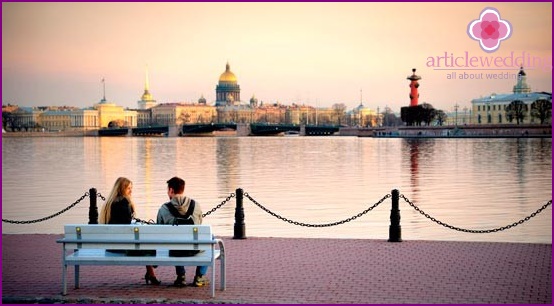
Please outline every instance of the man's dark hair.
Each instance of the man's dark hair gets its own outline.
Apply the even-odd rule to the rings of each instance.
[[[185,185],[185,181],[182,179],[178,177],[174,177],[167,181],[168,187],[169,188],[173,189],[173,192],[176,194],[182,194],[184,191]]]

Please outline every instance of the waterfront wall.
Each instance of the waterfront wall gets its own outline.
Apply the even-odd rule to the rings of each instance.
[[[448,126],[411,126],[389,127],[341,127],[338,134],[340,136],[375,137],[542,137],[547,138],[552,137],[552,125],[524,124],[520,125],[504,124],[497,124],[495,125],[470,125]],[[25,131],[17,132],[3,132],[1,137],[71,137],[98,136],[98,130],[72,130],[70,131],[48,132]],[[236,136],[251,136],[250,124],[237,124]],[[179,130],[177,126],[173,126],[169,128],[168,137],[175,137],[179,135]],[[301,126],[300,135],[305,136],[305,126]],[[130,128],[127,136],[133,136]]]
[[[41,132],[31,131],[27,132],[23,131],[19,132],[8,132],[2,133],[2,137],[73,137],[94,136],[98,136],[98,130],[87,130],[85,131],[70,131],[48,132]]]
[[[470,125],[448,126],[412,126],[390,127],[366,128],[348,127],[340,129],[340,136],[346,136],[371,137],[546,137],[544,138],[552,137],[552,129],[551,125],[533,125],[529,124],[523,125],[497,124],[499,125]]]

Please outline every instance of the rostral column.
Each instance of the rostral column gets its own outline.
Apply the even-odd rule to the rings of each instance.
[[[415,73],[416,69],[414,67],[412,70],[413,74],[412,75],[407,77],[407,79],[411,81],[409,87],[411,88],[410,95],[410,107],[417,106],[418,104],[419,93],[418,92],[419,83],[418,82],[421,78],[422,77],[416,75]]]

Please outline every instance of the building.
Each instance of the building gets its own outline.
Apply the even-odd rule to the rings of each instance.
[[[132,110],[126,110],[122,107],[115,104],[108,102],[105,98],[101,100],[101,102],[93,106],[98,111],[99,127],[100,128],[112,127],[116,126],[135,127],[137,126],[137,112]]]
[[[87,130],[98,129],[99,125],[99,111],[95,109],[91,107],[87,108],[75,110],[71,111],[70,126],[74,129]]]
[[[11,113],[9,125],[5,127],[8,127],[12,130],[17,130],[42,127],[42,115],[44,110],[34,107],[19,107],[15,106],[15,108],[10,108],[2,109],[3,114],[5,112]]]
[[[527,107],[527,113],[526,113],[522,123],[538,123],[537,119],[533,118],[531,115],[531,104],[538,100],[543,99],[552,102],[552,93],[544,92],[532,92],[530,87],[527,83],[527,77],[522,66],[518,74],[517,83],[514,85],[512,93],[500,94],[496,94],[494,93],[488,96],[472,100],[471,123],[474,124],[495,124],[510,123],[506,116],[506,109],[508,105],[514,101],[522,101]]]
[[[143,95],[141,96],[141,100],[137,101],[139,110],[144,110],[149,109],[157,105],[157,102],[153,98],[149,91],[149,83],[148,72],[146,72],[145,81],[145,87]]]
[[[205,104],[205,99],[201,98],[200,97],[199,102],[203,100],[204,103],[162,103],[150,109],[151,111],[152,125],[167,125],[169,126],[187,124],[205,124],[214,122],[217,116],[216,108]]]
[[[347,116],[348,120],[347,123],[352,126],[371,127],[379,126],[379,122],[383,121],[379,119],[382,115],[376,113],[376,111],[364,106],[361,102],[360,105],[351,111],[347,112]]]
[[[286,107],[285,118],[284,123],[289,124],[297,124],[295,125],[304,124],[311,124],[315,125],[317,121],[317,109],[311,106],[301,104],[303,105],[293,103],[291,106]]]
[[[72,112],[67,110],[47,110],[40,115],[41,119],[41,126],[45,129],[51,131],[62,131],[70,129],[72,120],[71,119]]]
[[[237,82],[237,78],[233,72],[231,72],[229,62],[226,65],[226,70],[220,76],[218,85],[216,87],[216,102],[215,106],[235,105],[240,103],[240,87]]]

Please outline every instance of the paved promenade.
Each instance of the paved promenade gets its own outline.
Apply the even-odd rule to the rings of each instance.
[[[61,235],[2,235],[2,295],[4,303],[26,302],[69,303],[300,303],[321,304],[325,303],[376,304],[382,303],[399,304],[403,303],[480,304],[486,303],[501,304],[552,304],[552,244],[414,241],[390,243],[385,240],[335,239],[250,238],[243,240],[224,239],[228,256],[227,277],[227,290],[223,292],[216,288],[216,297],[211,299],[208,287],[198,288],[189,287],[179,288],[169,287],[175,277],[173,267],[159,267],[156,272],[163,284],[158,287],[144,284],[145,267],[81,267],[81,289],[73,289],[73,267],[69,268],[68,295],[61,296],[61,246],[55,242]],[[191,281],[194,267],[187,267],[187,282]]]

